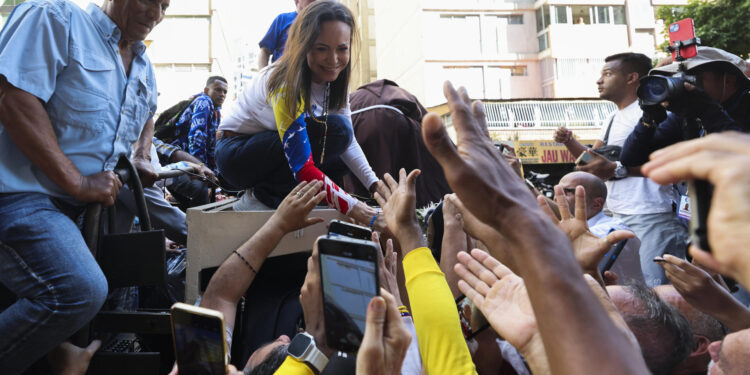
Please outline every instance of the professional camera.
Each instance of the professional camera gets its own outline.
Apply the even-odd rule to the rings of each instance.
[[[641,105],[655,105],[667,101],[679,100],[685,90],[684,83],[696,84],[696,77],[680,72],[672,76],[652,75],[642,77],[639,81],[639,86],[637,90],[637,95],[640,100]]]

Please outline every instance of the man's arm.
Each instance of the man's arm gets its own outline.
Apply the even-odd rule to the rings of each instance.
[[[151,116],[144,126],[138,140],[135,144],[132,160],[133,165],[138,171],[141,183],[144,187],[152,186],[157,179],[159,175],[152,169],[150,153],[154,131],[154,122]]]
[[[269,64],[269,60],[271,56],[271,51],[265,47],[261,47],[258,59],[258,66],[259,70],[263,69],[264,68]]]
[[[79,170],[60,148],[49,117],[41,102],[37,97],[10,84],[4,77],[0,76],[0,120],[14,144],[29,160],[66,193],[81,202],[100,202],[106,205],[112,205],[121,186],[120,182],[112,171],[105,171],[89,176],[82,176]]]

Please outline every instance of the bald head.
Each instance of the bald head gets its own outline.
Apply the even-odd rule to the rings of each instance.
[[[586,195],[587,218],[591,218],[597,214],[602,210],[607,197],[607,189],[604,181],[592,174],[585,172],[576,171],[567,174],[561,178],[559,184],[564,189],[566,198],[571,209],[575,206],[575,187],[580,185],[584,188]]]

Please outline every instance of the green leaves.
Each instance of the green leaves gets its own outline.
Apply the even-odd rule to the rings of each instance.
[[[750,24],[742,15],[750,14],[750,0],[690,0],[686,6],[680,7],[662,6],[657,9],[657,18],[664,19],[664,27],[663,34],[668,40],[668,25],[684,18],[693,18],[696,29],[696,36],[701,39],[701,45],[719,48],[735,54],[745,59],[750,55]],[[661,47],[665,49],[669,42],[665,42]]]

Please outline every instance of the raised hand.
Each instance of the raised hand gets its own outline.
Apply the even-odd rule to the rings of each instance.
[[[318,248],[318,240],[313,244],[313,251],[311,256],[308,260],[308,271],[306,275],[304,283],[300,291],[300,302],[302,306],[306,331],[315,338],[316,345],[328,358],[336,352],[326,345],[325,324],[324,319],[322,289],[321,283]]]
[[[373,297],[368,306],[366,317],[366,327],[362,343],[357,353],[356,374],[361,375],[396,375],[401,374],[402,365],[411,341],[411,336],[401,318],[396,300],[392,295],[381,288],[381,296]]]
[[[383,253],[380,243],[380,234],[377,232],[372,232],[372,240],[376,245],[378,249],[378,256],[380,265],[379,268],[380,275],[379,275],[381,287],[393,295],[398,306],[402,305],[397,279],[398,262],[397,258],[397,254],[394,250],[392,238],[387,240],[385,253]]]
[[[709,135],[705,137],[676,144],[652,153],[650,161],[642,167],[642,173],[661,185],[686,180],[707,180],[714,185],[713,197],[707,220],[708,238],[713,252],[709,254],[694,247],[690,249],[692,256],[704,265],[736,279],[745,287],[750,286],[750,257],[745,249],[750,241],[750,208],[750,176],[747,172],[747,166],[750,162],[750,135],[733,132],[723,132]]]
[[[399,180],[397,183],[389,173],[384,174],[384,183],[381,185],[384,196],[379,192],[375,192],[375,198],[383,210],[383,216],[387,226],[398,240],[404,255],[410,251],[420,247],[424,246],[424,240],[422,236],[422,232],[417,220],[416,213],[416,194],[415,189],[417,176],[421,173],[419,170],[413,170],[407,175],[403,167],[399,172]]]
[[[315,217],[309,218],[307,217],[314,208],[325,196],[325,191],[321,190],[323,186],[323,181],[308,182],[302,181],[286,196],[270,219],[274,224],[273,228],[277,228],[284,233],[286,233],[325,221],[321,218]]]
[[[464,230],[471,236],[481,241],[487,248],[492,256],[508,267],[509,269],[514,270],[514,266],[511,258],[506,252],[509,247],[508,242],[500,233],[486,224],[480,221],[465,207],[460,199],[454,194],[450,194],[445,196],[445,201],[450,203],[455,209],[459,215]]]
[[[549,372],[547,361],[534,314],[523,280],[502,264],[488,254],[475,248],[470,255],[466,252],[457,254],[460,262],[454,267],[461,279],[458,284],[460,289],[481,311],[498,334],[523,353],[530,365],[534,364],[532,370],[533,374]]]
[[[750,328],[750,310],[738,301],[706,271],[680,258],[667,254],[662,257],[657,257],[658,264],[664,268],[667,277],[680,295],[691,305],[697,309],[716,318],[733,331],[738,331],[743,329]]]
[[[502,230],[504,224],[509,223],[518,218],[517,213],[527,215],[538,212],[532,197],[525,186],[489,139],[484,108],[480,102],[476,101],[472,104],[465,89],[460,87],[458,91],[447,81],[444,85],[444,93],[448,101],[457,135],[457,142],[454,146],[439,116],[432,113],[424,117],[422,130],[426,145],[431,153],[442,166],[448,183],[467,208],[480,220]]]
[[[598,272],[598,265],[609,249],[618,242],[635,236],[632,232],[623,230],[614,231],[601,238],[594,236],[588,229],[586,214],[586,204],[585,189],[581,186],[577,186],[575,192],[575,205],[573,217],[563,191],[560,185],[554,187],[555,193],[555,201],[560,211],[561,219],[558,223],[558,227],[566,234],[571,242],[576,259],[584,271],[597,279],[601,281]],[[537,197],[538,204],[554,222],[558,220],[543,197]]]

